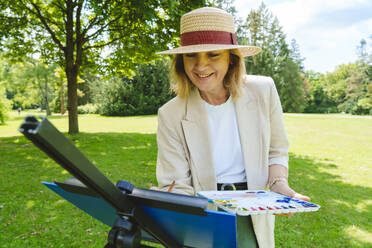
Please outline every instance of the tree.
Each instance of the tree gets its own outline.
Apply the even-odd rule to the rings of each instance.
[[[11,99],[13,102],[13,107],[16,108],[20,107],[25,108],[34,105],[39,105],[41,109],[45,109],[47,115],[51,115],[49,105],[54,93],[54,84],[55,80],[54,71],[56,67],[55,65],[46,65],[41,61],[33,59],[28,59],[23,62],[14,63],[6,65],[3,80],[6,86],[8,93],[12,96]]]
[[[345,96],[344,101],[338,106],[340,110],[348,113],[355,114],[370,114],[372,109],[372,99],[370,94],[371,92],[370,87],[371,83],[365,72],[363,67],[358,67],[357,69],[349,72],[350,76],[345,80],[347,85],[345,92]]]
[[[26,108],[34,105],[38,105],[41,100],[38,88],[35,86],[33,78],[30,82],[30,72],[32,72],[31,65],[27,63],[18,63],[12,64],[5,60],[1,60],[1,68],[3,72],[2,81],[6,89],[7,94],[7,98],[12,101],[13,109],[19,107]]]
[[[368,42],[364,39],[362,39],[359,46],[357,46],[357,53],[360,61],[365,62],[368,60],[367,43]]]
[[[65,85],[66,77],[63,71],[59,66],[55,71],[55,75],[57,79],[56,82],[56,87],[59,89],[58,98],[55,99],[55,103],[58,103],[59,103],[57,107],[59,107],[59,112],[63,115],[64,115],[66,111],[65,104]],[[54,104],[56,105],[58,104]]]
[[[337,112],[337,105],[333,99],[328,95],[327,88],[324,77],[324,74],[316,73],[312,71],[305,72],[305,77],[309,82],[309,89],[307,92],[307,105],[303,112],[312,113],[320,113]]]
[[[301,57],[299,45],[297,43],[295,39],[292,39],[290,46],[290,49],[289,56],[298,67],[301,72],[304,72],[304,68],[303,61],[306,59],[302,57]]]
[[[3,124],[7,118],[8,116],[8,112],[10,109],[10,102],[7,98],[6,95],[5,86],[5,82],[4,77],[7,73],[7,69],[4,65],[4,61],[0,61],[0,104],[0,124]]]
[[[54,85],[50,85],[55,81],[54,75],[54,71],[56,67],[55,65],[48,66],[48,65],[39,62],[35,62],[31,61],[32,64],[31,69],[28,76],[32,80],[39,90],[41,98],[41,108],[46,110],[46,115],[49,116],[51,115],[51,112],[49,104],[51,100],[51,96]]]
[[[156,114],[159,107],[168,101],[173,97],[169,88],[169,81],[168,77],[169,71],[169,60],[165,57],[152,64],[144,65],[138,65],[138,70],[135,76],[132,78],[125,77],[121,78],[116,77],[109,80],[97,80],[90,82],[91,88],[93,92],[94,103],[98,105],[99,113],[103,115],[125,116],[130,115]]]
[[[286,36],[282,30],[278,20],[266,7],[263,2],[257,10],[251,10],[245,21],[238,29],[238,43],[257,46],[262,48],[261,53],[246,59],[246,68],[248,74],[255,74],[269,76],[273,78],[279,93],[282,102],[283,110],[287,112],[301,112],[305,107],[306,102],[305,97],[304,77],[301,72],[303,69],[302,63],[303,59],[300,55],[298,46],[295,41],[292,41],[292,51],[286,41]]]
[[[108,68],[108,72],[116,71],[129,74],[137,62],[151,61],[154,57],[154,51],[165,49],[166,43],[176,44],[178,40],[174,37],[179,29],[179,19],[182,14],[204,4],[204,0],[164,1],[160,0],[130,0],[126,1],[120,0],[113,1],[107,0],[100,1],[94,0],[20,0],[16,1],[8,0],[0,3],[0,45],[9,57],[20,58],[37,53],[45,60],[56,63],[63,68],[66,74],[68,91],[69,133],[78,133],[77,104],[77,78],[81,71],[86,67],[99,64]],[[108,54],[105,59],[99,56],[104,52]]]
[[[0,84],[0,124],[6,123],[5,122],[5,121],[8,117],[8,112],[10,109],[10,102],[6,97],[5,90]]]
[[[271,12],[266,7],[264,3],[262,3],[258,10],[251,10],[243,25],[239,29],[242,36],[238,38],[238,43],[244,45],[242,44],[257,46],[262,48],[262,52],[252,57],[248,57],[246,61],[246,66],[248,74],[254,74],[265,75],[273,77],[274,81],[278,82],[276,77],[282,68],[281,66],[289,53],[288,45],[287,45],[284,34],[277,18],[273,16]]]
[[[234,0],[209,0],[208,3],[210,6],[219,8],[223,9],[232,15],[233,15],[234,19],[234,21],[237,21],[239,19],[237,15],[237,11],[234,5]]]
[[[335,71],[327,73],[324,78],[324,82],[327,93],[328,96],[338,105],[344,102],[345,100],[346,94],[346,90],[348,86],[348,84],[347,79],[351,76],[351,72],[357,70],[358,68],[357,64],[353,63],[351,63],[347,65],[339,65],[336,69]]]
[[[279,90],[279,94],[281,97],[281,101],[284,112],[303,112],[306,106],[305,92],[304,81],[304,75],[299,73],[299,67],[292,59],[288,59],[284,61],[282,66],[283,68],[280,75],[279,82],[281,86]]]

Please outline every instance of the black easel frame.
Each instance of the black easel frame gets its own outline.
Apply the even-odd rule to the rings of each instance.
[[[80,188],[86,187],[86,192],[96,195],[102,198],[116,210],[119,217],[118,218],[115,235],[110,230],[111,238],[118,239],[123,238],[120,232],[126,235],[126,231],[122,232],[123,228],[129,232],[136,232],[132,238],[137,238],[139,227],[145,231],[166,247],[184,247],[180,243],[168,235],[166,231],[162,229],[142,210],[140,206],[147,206],[202,216],[206,215],[204,211],[207,205],[207,200],[196,197],[138,188],[134,187],[131,183],[123,181],[118,181],[117,187],[95,167],[77,148],[44,117],[42,117],[40,122],[33,116],[26,117],[19,130],[38,147],[81,182]],[[131,245],[121,245],[115,241],[110,241],[112,246],[106,247],[141,247],[136,241]],[[71,186],[71,183],[66,183],[65,187]]]

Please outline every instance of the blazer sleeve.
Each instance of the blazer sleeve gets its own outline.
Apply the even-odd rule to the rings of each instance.
[[[192,186],[192,182],[190,169],[188,161],[182,142],[179,132],[177,132],[177,125],[181,125],[181,123],[174,123],[173,117],[171,111],[160,108],[158,112],[158,126],[157,137],[158,151],[156,173],[158,183],[160,190],[164,191],[168,190],[174,180],[175,184],[171,192],[183,194],[194,195],[194,190]]]
[[[271,134],[270,138],[269,161],[269,165],[278,164],[282,165],[288,168],[288,153],[289,143],[284,124],[282,107],[278,93],[273,80],[271,78],[270,102],[270,124]]]

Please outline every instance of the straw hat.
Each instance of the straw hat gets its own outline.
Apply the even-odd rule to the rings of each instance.
[[[216,50],[235,49],[239,49],[243,57],[248,56],[252,56],[260,52],[261,48],[255,46],[237,45],[233,16],[225,11],[217,8],[207,7],[203,7],[187,13],[181,17],[180,33],[181,43],[180,47],[156,53],[159,54],[173,54],[192,53],[212,51]]]

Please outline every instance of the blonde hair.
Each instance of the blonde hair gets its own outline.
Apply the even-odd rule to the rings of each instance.
[[[246,73],[245,69],[244,58],[238,49],[230,50],[230,62],[228,70],[223,82],[224,86],[228,91],[232,97],[233,100],[236,100],[242,93],[242,88],[244,84],[244,80],[243,77]],[[173,58],[171,65],[170,72],[170,86],[171,90],[181,98],[187,98],[191,92],[195,87],[194,85],[188,77],[184,69],[183,56],[182,54],[176,54]]]

